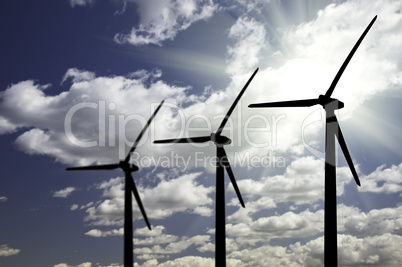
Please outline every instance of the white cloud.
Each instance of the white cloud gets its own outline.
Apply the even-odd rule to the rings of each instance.
[[[234,39],[236,41],[234,45],[228,47],[229,62],[228,63],[227,72],[232,75],[248,72],[258,66],[262,51],[268,43],[266,39],[266,31],[263,24],[247,17],[240,17],[230,29],[228,35],[230,39]]]
[[[258,180],[248,179],[239,180],[238,185],[241,190],[242,194],[254,196],[263,196],[267,197],[269,202],[271,198],[275,202],[265,207],[270,208],[274,207],[274,203],[279,203],[290,202],[298,205],[303,204],[312,204],[322,199],[323,199],[324,179],[324,162],[318,159],[311,157],[302,157],[296,159],[289,164],[283,175],[266,176]],[[337,195],[339,196],[344,193],[344,186],[351,181],[352,175],[348,167],[337,167]]]
[[[350,266],[354,265],[363,266],[399,266],[401,255],[399,252],[399,245],[402,239],[399,235],[384,234],[386,235],[362,238],[358,238],[347,235],[338,235],[338,257],[340,266]],[[298,242],[287,247],[266,245],[255,248],[250,248],[230,253],[227,258],[233,259],[237,259],[241,261],[241,266],[300,266],[323,266],[323,238],[319,237],[304,244]]]
[[[70,78],[71,78],[73,83],[77,83],[86,81],[90,81],[96,78],[95,73],[88,71],[83,71],[76,68],[70,68],[72,69],[68,69],[63,78],[62,83],[63,83],[69,79]]]
[[[0,134],[11,133],[13,132],[17,129],[17,125],[15,125],[11,123],[5,118],[1,116],[0,117]]]
[[[0,199],[0,203],[3,202],[7,201],[9,199],[5,196],[1,196]]]
[[[137,236],[145,236],[145,238],[144,239],[138,238],[134,238],[134,243],[139,246],[152,246],[171,243],[176,241],[180,238],[177,236],[163,233],[166,227],[162,226],[157,226],[151,229],[153,230],[151,231],[146,227],[138,229],[135,230],[134,235]]]
[[[76,204],[72,204],[74,205],[71,205],[70,210],[72,210],[73,211],[78,209],[79,207],[80,206]]]
[[[323,232],[323,210],[319,210],[315,212],[307,210],[300,213],[295,213],[291,211],[285,213],[281,215],[276,215],[268,217],[260,217],[254,221],[244,222],[233,224],[227,224],[227,236],[233,237],[240,246],[255,246],[258,242],[266,243],[275,238],[285,238],[308,237]]]
[[[380,194],[381,193],[385,194],[400,193],[402,190],[402,163],[398,165],[393,165],[389,168],[386,168],[386,165],[384,164],[376,168],[376,170],[364,177],[362,177],[362,181],[364,181],[358,191],[365,192],[371,192]],[[402,196],[402,193],[399,195]]]
[[[65,263],[62,263],[54,265],[54,267],[91,267],[93,266],[91,262],[85,262],[83,263],[78,265],[72,266],[74,265],[69,265]]]
[[[71,7],[80,6],[85,6],[89,5],[93,3],[93,0],[70,0],[70,3]]]
[[[56,191],[53,193],[53,197],[63,198],[67,198],[71,193],[77,190],[76,188],[72,187],[67,187],[67,188],[59,190],[60,191]]]
[[[119,43],[129,43],[135,45],[140,45],[155,44],[161,46],[163,41],[168,40],[172,40],[177,34],[177,33],[186,29],[192,24],[200,20],[205,20],[211,17],[217,9],[217,7],[212,0],[189,0],[183,1],[171,0],[162,2],[154,0],[129,0],[136,4],[138,14],[140,18],[140,23],[138,27],[133,27],[129,34],[120,33],[115,36],[115,40]]]
[[[170,216],[178,212],[189,212],[206,216],[211,216],[213,211],[205,205],[212,205],[212,199],[208,196],[213,190],[213,188],[203,186],[195,180],[200,177],[202,173],[190,173],[182,175],[175,179],[161,181],[156,187],[150,188],[137,185],[140,196],[149,219],[163,219]],[[107,199],[98,204],[87,209],[88,214],[85,219],[87,221],[93,221],[92,224],[97,225],[117,225],[122,223],[122,219],[124,207],[124,179],[119,177],[102,183],[97,187],[103,190],[103,196]],[[135,201],[133,199],[133,216],[135,220],[143,220],[142,216]]]
[[[49,89],[49,85],[43,86],[38,85],[31,81],[26,81],[11,85],[0,96],[1,100],[0,109],[3,118],[0,122],[1,133],[11,132],[19,129],[32,128],[22,133],[15,141],[19,148],[30,154],[48,155],[64,163],[88,164],[95,161],[103,162],[125,157],[126,145],[132,145],[133,140],[141,128],[137,125],[144,125],[153,111],[152,102],[155,107],[164,97],[174,107],[183,97],[183,92],[188,88],[171,86],[157,79],[161,74],[157,72],[145,73],[136,78],[114,77],[94,77],[92,73],[73,69],[67,71],[66,77],[73,77],[70,89],[57,95],[47,96],[44,91]],[[156,122],[165,117],[164,121],[174,127],[176,123],[169,120],[175,111],[167,108],[156,117]],[[145,143],[151,131],[143,137],[140,147]],[[104,152],[96,153],[100,149]],[[136,151],[141,152],[141,147]],[[163,134],[163,128],[159,131]],[[1,123],[6,121],[7,125]]]
[[[245,223],[253,221],[251,220],[253,219],[249,216],[257,212],[262,210],[271,209],[277,207],[276,203],[274,201],[271,197],[266,197],[262,196],[264,197],[259,197],[257,200],[253,201],[250,199],[248,200],[245,208],[239,208],[238,210],[227,217],[228,222],[237,223]],[[238,200],[237,198],[233,198],[230,203],[226,204],[228,205],[233,206],[238,206]]]
[[[355,236],[372,236],[385,234],[389,233],[393,233],[398,234],[402,233],[402,205],[394,208],[374,209],[366,213],[361,211],[357,208],[353,207],[348,207],[344,205],[340,205],[338,208],[338,219],[339,231],[344,231],[351,234]]]
[[[16,249],[8,247],[9,246],[5,244],[1,244],[3,245],[0,245],[0,257],[10,256],[17,255],[20,251],[20,249]]]
[[[85,233],[85,235],[91,236],[94,237],[99,237],[116,236],[123,236],[124,232],[124,229],[122,228],[118,229],[116,229],[105,231],[104,231],[97,229],[93,229]]]
[[[162,254],[162,255],[169,254],[176,254],[180,253],[185,250],[191,246],[203,246],[210,241],[210,235],[198,235],[191,237],[181,237],[179,241],[169,243],[164,247],[157,245],[150,247],[135,248],[134,251],[135,254],[142,254],[137,258],[142,258],[143,256],[148,257],[147,255]]]
[[[189,210],[196,213],[200,212],[199,208],[207,205],[211,205],[213,201],[208,195],[213,191],[213,187],[205,187],[197,182],[196,179],[200,177],[203,173],[190,173],[179,176],[178,178],[167,181],[161,181],[155,188],[146,188],[144,191],[144,203],[147,202],[147,206],[151,208],[149,215],[155,218],[164,218],[171,215],[174,212],[183,212]],[[207,215],[204,208],[203,207],[204,215]]]
[[[197,214],[198,214],[205,217],[209,217],[213,215],[213,210],[211,208],[203,206],[199,206],[194,209],[194,213]]]
[[[204,127],[208,133],[215,129],[240,90],[256,65],[268,59],[272,67],[262,67],[239,104],[225,130],[235,142],[228,149],[229,158],[233,158],[233,146],[240,153],[248,152],[261,157],[273,150],[288,152],[301,156],[305,152],[300,144],[301,124],[313,109],[288,109],[274,110],[248,109],[246,105],[256,102],[285,100],[291,98],[315,97],[325,91],[341,63],[368,22],[367,15],[378,6],[379,18],[353,59],[338,87],[353,88],[349,90],[335,90],[336,97],[341,95],[347,106],[342,112],[340,118],[345,117],[365,100],[371,97],[376,93],[401,83],[398,66],[399,58],[388,51],[397,51],[389,38],[398,39],[401,18],[396,12],[401,5],[393,0],[385,5],[375,2],[368,6],[357,1],[328,6],[315,20],[299,25],[282,29],[277,37],[283,45],[276,47],[273,39],[267,38],[267,26],[255,18],[239,17],[229,31],[229,37],[235,41],[229,47],[228,70],[233,68],[232,82],[223,90],[199,97],[191,95],[185,90],[190,87],[178,87],[167,84],[161,80],[161,72],[136,71],[132,77],[96,77],[94,73],[75,69],[68,70],[63,80],[71,79],[73,83],[69,90],[58,95],[50,96],[45,94],[47,86],[39,86],[31,80],[12,85],[2,93],[0,131],[4,133],[26,128],[33,128],[21,134],[16,141],[19,148],[31,154],[39,154],[51,156],[64,163],[88,164],[96,161],[105,162],[125,155],[124,149],[139,131],[137,124],[142,123],[151,115],[150,103],[157,103],[164,98],[173,105],[187,104],[185,108],[179,110],[165,106],[155,119],[159,129],[155,135],[158,139],[182,136],[186,134],[196,135],[197,130],[187,132],[189,119],[198,116],[199,120],[192,120],[191,127]],[[145,138],[138,151],[147,151],[158,159],[174,151],[186,161],[191,155],[190,167],[194,165],[194,153],[190,145],[176,145],[150,150]],[[71,107],[89,102],[94,105],[80,108],[72,117],[71,128],[75,139],[88,145],[95,141],[96,146],[84,149],[67,138],[63,123]],[[257,143],[268,143],[263,147],[256,147],[245,140],[244,128],[251,118],[251,124],[262,125],[266,122],[265,132],[248,133],[250,139]],[[118,125],[119,116],[139,112],[143,120],[123,121],[122,129],[108,125],[112,116]],[[209,156],[213,154],[210,144],[199,151]],[[149,9],[144,17],[151,17],[160,12]],[[314,140],[318,140],[316,127],[308,125],[307,130],[313,129]],[[355,8],[359,16],[343,16]],[[99,125],[99,114],[105,110],[105,119]],[[213,169],[210,164],[206,164],[209,170]],[[178,167],[172,164],[167,167]]]
[[[140,265],[134,265],[139,267],[156,266],[160,267],[177,266],[182,266],[207,267],[214,266],[215,260],[211,258],[207,258],[192,256],[185,256],[187,257],[178,258],[161,263],[157,262],[159,261],[154,259],[146,262]]]

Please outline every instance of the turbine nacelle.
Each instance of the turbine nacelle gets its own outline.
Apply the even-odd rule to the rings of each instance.
[[[320,95],[318,98],[318,104],[319,104],[325,108],[323,109],[335,110],[340,109],[344,107],[344,103],[343,102],[338,100],[338,99],[327,97],[324,95]]]
[[[215,143],[217,146],[230,145],[232,141],[228,137],[220,135],[220,134],[211,133],[210,138],[211,136],[211,141]]]
[[[139,167],[133,164],[126,162],[122,160],[119,163],[120,168],[124,170],[123,171],[135,172],[139,170]]]

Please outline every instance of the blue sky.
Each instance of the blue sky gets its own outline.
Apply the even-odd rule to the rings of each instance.
[[[401,133],[401,91],[402,3],[398,1],[276,1],[212,1],[66,0],[62,1],[10,1],[2,3],[0,19],[2,41],[1,58],[0,131],[2,175],[0,181],[0,266],[123,266],[123,173],[119,171],[89,172],[65,172],[67,166],[115,162],[124,157],[146,121],[163,98],[165,103],[133,156],[133,163],[139,165],[140,171],[133,174],[153,229],[148,231],[135,202],[133,206],[135,266],[211,266],[214,261],[214,208],[215,190],[214,147],[212,143],[199,147],[184,144],[155,145],[152,140],[206,134],[217,129],[222,118],[253,71],[260,68],[235,110],[223,133],[234,141],[226,149],[246,205],[245,210],[240,206],[232,187],[227,179],[226,212],[227,256],[228,266],[323,266],[323,245],[324,113],[321,107],[282,109],[247,109],[251,103],[318,97],[326,91],[337,71],[362,32],[374,16],[378,18],[348,66],[332,96],[346,103],[337,116],[362,184],[358,189],[342,154],[338,151],[337,185],[338,203],[338,251],[340,266],[398,266],[402,259],[400,252],[402,221],[401,195],[402,189],[402,164],[399,146]]]

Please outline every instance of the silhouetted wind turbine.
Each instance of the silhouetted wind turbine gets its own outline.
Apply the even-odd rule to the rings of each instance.
[[[357,185],[360,186],[360,182],[352,161],[337,119],[334,113],[335,109],[340,109],[344,107],[344,103],[335,98],[330,98],[340,78],[352,57],[378,16],[375,16],[367,27],[354,46],[339,70],[331,84],[325,95],[321,95],[316,99],[310,99],[289,101],[254,104],[249,105],[250,108],[254,108],[263,107],[267,108],[284,107],[301,107],[312,106],[317,104],[322,105],[326,112],[325,163],[325,204],[324,208],[325,212],[324,219],[324,266],[337,266],[337,222],[336,199],[336,164],[335,141],[336,136]]]
[[[224,168],[225,168],[239,200],[242,206],[245,207],[243,200],[238,187],[231,167],[228,160],[227,155],[224,149],[224,145],[228,145],[231,144],[231,140],[221,134],[231,114],[245,91],[259,69],[257,68],[247,82],[237,97],[222,121],[217,131],[209,136],[195,137],[189,137],[177,139],[157,140],[153,143],[202,143],[212,141],[216,145],[217,151],[216,180],[216,210],[215,233],[215,266],[226,266],[225,217],[225,205],[224,172]]]
[[[121,168],[125,175],[125,187],[124,210],[124,267],[133,267],[133,230],[132,207],[132,197],[131,192],[133,192],[139,208],[150,231],[151,227],[141,200],[131,173],[139,170],[138,166],[137,166],[129,162],[132,154],[135,150],[140,140],[164,102],[162,101],[149,119],[147,123],[140,133],[126,157],[124,161],[120,161],[120,162],[116,164],[112,164],[89,166],[67,168],[66,170],[111,170]]]

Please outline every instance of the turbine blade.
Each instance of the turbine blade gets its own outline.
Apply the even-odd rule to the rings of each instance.
[[[219,158],[221,161],[226,170],[228,174],[235,191],[241,204],[244,209],[245,207],[245,205],[243,200],[239,189],[236,181],[226,153],[223,147],[218,147],[219,153],[222,157]]]
[[[120,165],[118,164],[107,164],[105,165],[97,165],[89,166],[75,167],[71,167],[65,169],[69,171],[72,170],[112,170],[120,167]]]
[[[247,82],[235,100],[230,108],[218,129],[216,133],[218,135],[220,135],[231,114],[242,96],[245,91],[256,74],[258,72],[259,68],[257,68]]]
[[[361,185],[356,171],[352,160],[350,155],[344,138],[337,119],[335,118],[335,122],[337,123],[338,129],[336,132],[336,135],[341,148],[347,162],[355,180],[356,184],[359,186]]]
[[[147,123],[142,130],[138,136],[132,147],[127,155],[125,159],[125,162],[128,163],[130,159],[132,154],[136,148],[140,140],[145,132],[149,126],[151,122],[160,109],[164,102],[164,100],[163,99],[157,108],[149,119]]]
[[[267,108],[286,107],[305,107],[312,106],[320,103],[318,99],[306,99],[304,100],[282,101],[280,102],[271,102],[265,103],[251,104],[247,107],[251,108]]]
[[[149,230],[151,230],[151,226],[147,216],[141,200],[138,192],[133,178],[130,172],[126,172],[126,176],[127,174],[129,176],[127,180],[128,181],[129,181],[131,189],[133,192],[135,198],[145,221]]]
[[[201,137],[190,137],[175,139],[156,140],[155,139],[154,143],[202,143],[206,142],[211,141],[211,137],[209,136],[203,136]]]
[[[329,98],[333,92],[339,80],[347,66],[356,51],[368,32],[374,23],[377,17],[378,16],[375,16],[367,27],[354,46],[345,60],[342,65],[331,84],[325,95],[326,98]]]

